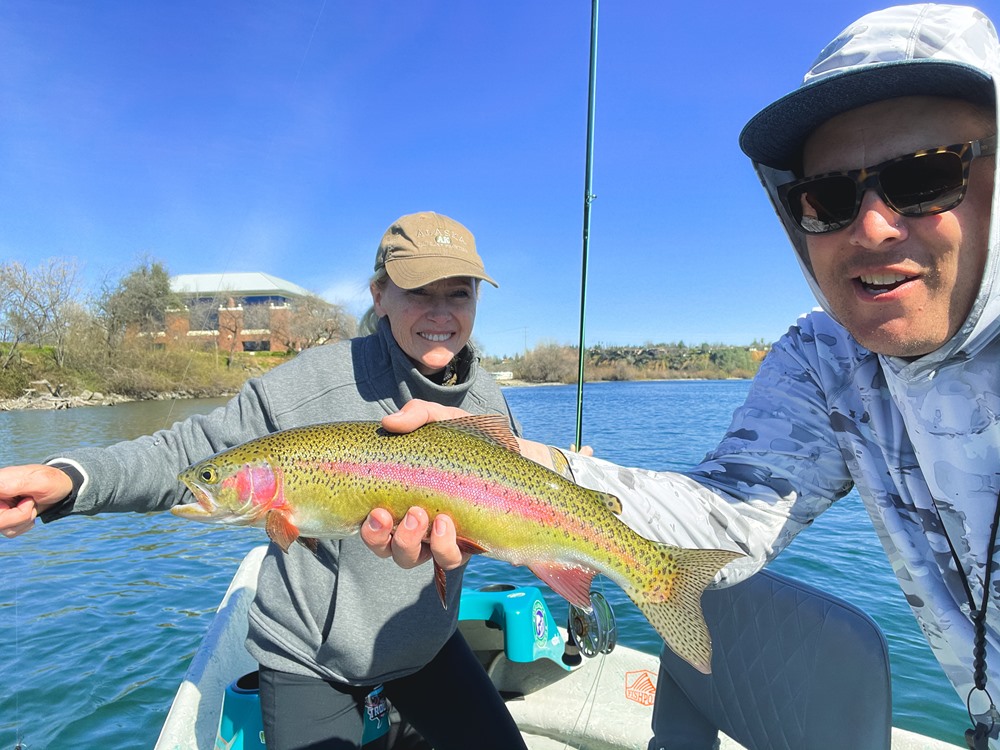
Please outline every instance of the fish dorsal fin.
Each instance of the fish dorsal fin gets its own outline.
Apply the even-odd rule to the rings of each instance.
[[[520,449],[515,436],[511,430],[509,420],[502,414],[489,414],[487,415],[471,415],[448,420],[443,420],[432,424],[465,433],[498,445],[520,455]]]

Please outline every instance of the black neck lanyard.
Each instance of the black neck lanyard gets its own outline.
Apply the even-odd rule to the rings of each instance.
[[[982,605],[977,609],[969,580],[963,573],[963,567],[955,546],[952,542],[942,518],[941,526],[953,558],[969,602],[971,620],[974,627],[974,645],[973,650],[974,686],[969,692],[966,702],[972,728],[966,730],[965,739],[970,750],[987,750],[989,737],[995,725],[996,706],[986,686],[987,682],[986,661],[986,615],[989,596],[993,553],[1000,524],[1000,496],[999,494],[991,528],[984,575]],[[972,712],[971,703],[973,693],[978,690],[984,693],[990,704],[989,712],[991,716],[989,725],[975,719]]]

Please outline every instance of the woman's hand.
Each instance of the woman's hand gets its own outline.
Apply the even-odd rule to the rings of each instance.
[[[0,468],[0,534],[11,539],[32,529],[39,513],[59,503],[71,493],[73,488],[72,481],[66,473],[51,466],[36,464]]]
[[[449,516],[442,514],[436,516],[432,525],[425,510],[414,506],[407,513],[399,525],[393,530],[393,519],[390,513],[382,508],[376,508],[369,515],[361,530],[361,537],[373,552],[381,558],[392,557],[396,564],[405,569],[413,568],[433,558],[442,569],[451,570],[467,563],[470,555],[462,553],[458,546],[454,523]]]
[[[433,557],[439,566],[447,571],[465,564],[470,556],[461,552],[457,546],[454,522],[448,515],[438,515],[431,524],[425,509],[415,507],[410,509],[396,528],[391,514],[383,508],[376,508],[370,513],[361,529],[361,538],[372,551],[381,558],[391,558],[401,567],[407,569],[420,565]],[[468,411],[416,399],[406,403],[400,411],[383,418],[382,425],[388,431],[398,433],[410,432],[430,422],[469,416]]]

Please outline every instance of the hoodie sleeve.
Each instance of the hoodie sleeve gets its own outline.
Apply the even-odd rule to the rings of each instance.
[[[177,477],[180,472],[195,461],[274,429],[263,405],[265,397],[260,380],[249,380],[229,403],[206,415],[196,415],[150,435],[104,447],[79,449],[48,458],[46,463],[70,465],[82,475],[80,486],[66,501],[42,514],[42,521],[47,522],[72,514],[90,515],[105,512],[146,512],[163,510],[183,502],[190,502],[194,499]]]
[[[790,543],[797,533],[854,486],[842,456],[823,393],[813,374],[822,370],[810,358],[816,353],[809,336],[797,325],[771,349],[743,405],[735,412],[729,430],[716,448],[694,469],[682,473],[621,467],[603,460],[567,454],[575,479],[582,485],[616,495],[623,502],[622,520],[643,536],[683,547],[736,549],[748,556],[728,565],[721,579],[729,585],[752,574]]]

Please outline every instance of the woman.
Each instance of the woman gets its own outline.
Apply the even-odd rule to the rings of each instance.
[[[519,430],[493,377],[479,369],[471,339],[480,280],[495,283],[486,273],[470,232],[456,221],[430,212],[401,217],[386,231],[379,246],[371,288],[376,331],[366,336],[309,350],[263,376],[249,380],[235,398],[209,415],[193,417],[166,430],[107,448],[87,448],[49,459],[45,464],[0,469],[0,532],[9,537],[31,529],[36,515],[48,522],[69,514],[162,510],[193,499],[175,478],[183,468],[218,451],[274,431],[326,421],[379,420],[415,397],[477,413],[504,413]],[[373,555],[357,537],[320,543],[316,552],[295,544],[285,553],[272,543],[261,567],[257,597],[250,609],[247,648],[261,666],[261,702],[268,748],[360,747],[365,697],[381,683],[382,693],[436,749],[524,747],[521,736],[490,680],[456,629],[462,571],[449,572],[447,610],[440,603],[429,565],[408,571]],[[455,529],[444,520],[435,533],[453,535]]]

